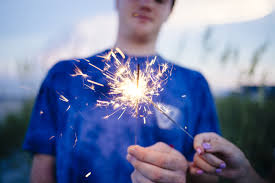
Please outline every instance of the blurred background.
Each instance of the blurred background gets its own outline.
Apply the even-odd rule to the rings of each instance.
[[[163,28],[158,43],[158,50],[161,55],[176,64],[201,71],[208,80],[215,98],[223,135],[237,145],[243,150],[253,166],[263,177],[270,178],[272,169],[275,170],[275,73],[275,23],[274,0],[177,0],[177,4],[169,20]],[[98,1],[84,0],[80,1],[66,0],[50,0],[46,1],[38,0],[0,1],[0,139],[0,182],[10,183],[17,182],[28,182],[30,169],[31,157],[28,153],[23,152],[21,148],[34,100],[41,83],[50,67],[59,60],[77,57],[86,57],[113,45],[115,40],[117,29],[117,17],[115,9],[115,0],[104,0]]]

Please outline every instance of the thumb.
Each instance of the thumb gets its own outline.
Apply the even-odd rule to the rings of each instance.
[[[158,142],[153,145],[146,148],[148,148],[148,149],[164,153],[170,153],[172,149],[170,146],[162,142]]]

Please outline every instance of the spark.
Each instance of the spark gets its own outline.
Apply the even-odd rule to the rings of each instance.
[[[70,109],[71,105],[70,104],[66,110],[67,111]]]
[[[89,86],[89,85],[84,84],[85,86],[92,90],[96,90],[95,89],[94,85]]]
[[[119,111],[121,110],[119,109],[117,110],[116,110],[112,113],[108,115],[105,116],[104,119],[107,119],[111,116],[115,114]]]
[[[101,86],[103,87],[104,85],[94,81],[87,79],[87,81],[91,83],[96,85]]]
[[[102,61],[110,61],[111,59],[111,54],[112,50],[106,54],[102,56],[98,55],[97,57],[103,58],[104,60]]]
[[[76,65],[74,70],[75,72],[75,74],[71,74],[72,77],[81,76],[84,78],[87,78],[88,76],[88,75],[83,73]]]
[[[89,65],[97,69],[102,72],[104,71],[93,64],[89,63]]]
[[[91,174],[91,172],[88,172],[85,176],[87,179]]]
[[[41,115],[44,113],[41,109],[40,114]]]
[[[126,110],[127,109],[126,107],[118,118],[119,119],[120,119]]]
[[[166,83],[168,75],[172,76],[168,69],[168,63],[159,64],[157,69],[153,67],[156,62],[157,57],[155,56],[150,62],[146,61],[144,70],[140,69],[140,64],[137,64],[137,68],[136,71],[132,71],[130,65],[130,58],[125,62],[120,62],[115,54],[111,49],[111,55],[115,59],[114,66],[116,71],[109,73],[108,70],[103,72],[106,77],[108,85],[110,86],[110,90],[109,94],[112,96],[112,100],[108,101],[98,101],[96,106],[112,106],[115,111],[111,114],[104,117],[106,119],[113,115],[122,109],[124,110],[118,119],[122,116],[127,108],[132,111],[132,115],[137,117],[140,112],[143,119],[144,124],[146,124],[146,116],[152,113],[151,111],[146,109],[146,105],[148,109],[151,104],[184,132],[193,140],[193,136],[177,122],[170,117],[167,110],[162,106],[153,102],[153,96],[159,96],[162,91],[164,90],[163,85]],[[120,49],[116,49],[117,52],[123,56]]]
[[[183,95],[180,97],[185,98],[186,98],[186,95]]]
[[[190,135],[186,128],[184,128],[167,114],[167,109],[160,105],[153,102],[154,97],[159,96],[164,89],[163,86],[167,81],[169,76],[171,76],[172,69],[168,70],[168,63],[163,63],[155,66],[157,55],[151,61],[147,60],[143,65],[137,64],[137,69],[133,70],[131,67],[131,59],[129,58],[125,61],[125,56],[119,48],[115,48],[114,51],[112,48],[108,53],[97,57],[103,58],[103,62],[105,63],[103,70],[90,62],[90,61],[86,59],[89,65],[101,72],[105,78],[110,89],[108,93],[111,99],[107,100],[97,100],[96,107],[113,107],[114,112],[102,118],[107,119],[122,110],[122,112],[117,119],[120,119],[127,109],[135,117],[142,117],[145,125],[146,123],[146,116],[152,114],[150,107],[151,105],[159,111],[183,131],[190,137],[193,139],[192,135]],[[91,86],[85,85],[92,90],[95,90],[94,85],[105,86],[103,84],[87,79],[87,81],[93,85]],[[72,76],[82,76],[85,78],[89,76],[83,73],[77,66],[75,72]],[[64,96],[60,95],[60,99],[66,102],[68,102]],[[119,60],[116,54],[120,54],[123,60]],[[77,137],[75,133],[75,145],[77,141]],[[115,62],[109,62],[113,58]]]
[[[54,136],[52,136],[48,139],[51,140],[56,137]]]
[[[115,60],[115,62],[117,65],[121,65],[121,63],[114,52],[111,52],[111,54]]]
[[[99,56],[106,59],[106,65],[110,57],[114,58],[114,62],[111,67],[109,62],[108,66],[104,68],[112,68],[112,71],[104,69],[104,70],[98,68],[102,73],[106,78],[107,84],[110,88],[109,95],[111,96],[111,100],[97,100],[97,107],[103,107],[112,106],[115,111],[111,114],[104,117],[106,119],[115,114],[120,110],[124,110],[123,111],[119,118],[123,115],[126,109],[129,110],[132,115],[138,117],[138,113],[144,116],[144,119],[148,115],[152,114],[151,110],[149,110],[150,101],[152,101],[154,96],[159,96],[159,94],[163,89],[162,85],[167,82],[168,70],[168,64],[162,64],[157,66],[153,65],[156,63],[157,55],[151,61],[147,60],[143,66],[145,68],[141,70],[141,65],[137,63],[137,69],[133,70],[131,67],[131,60],[129,59],[120,61],[116,54],[120,54],[122,58],[126,58],[122,51],[118,48],[109,52],[104,56]],[[97,68],[95,65],[94,68]]]
[[[75,139],[74,143],[73,148],[75,147],[78,140],[78,139],[75,131]]]
[[[76,61],[76,62],[80,62],[80,60],[76,59],[72,59]]]
[[[107,101],[105,101],[97,100],[97,106],[109,106],[111,102]]]
[[[60,100],[68,103],[69,101],[65,96],[60,94],[57,92],[59,94],[59,98]]]
[[[87,61],[85,62],[91,62],[87,59],[83,58],[83,60]]]
[[[125,56],[123,52],[118,48],[116,48],[116,51],[121,55],[124,60],[125,58]]]

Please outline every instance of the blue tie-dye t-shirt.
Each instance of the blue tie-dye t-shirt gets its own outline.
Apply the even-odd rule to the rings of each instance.
[[[29,126],[23,146],[25,150],[35,153],[52,155],[56,157],[56,181],[62,183],[90,182],[101,183],[107,183],[111,182],[122,183],[131,182],[130,176],[133,168],[126,159],[128,146],[135,144],[135,140],[137,136],[137,144],[143,146],[150,146],[160,141],[171,145],[185,156],[191,162],[194,154],[193,140],[158,111],[152,108],[152,114],[147,117],[145,125],[142,118],[135,119],[130,113],[125,112],[118,121],[121,111],[105,120],[103,117],[113,112],[113,108],[104,108],[96,107],[97,100],[104,100],[109,99],[109,88],[106,83],[106,79],[96,67],[103,69],[105,64],[102,57],[97,55],[105,55],[111,50],[109,49],[86,59],[63,61],[56,64],[49,72],[41,86],[34,106]],[[193,136],[202,132],[213,132],[220,133],[214,102],[207,82],[203,76],[198,72],[171,64],[158,55],[154,66],[157,70],[159,64],[168,63],[172,71],[163,90],[155,101],[167,107],[167,113]],[[145,65],[145,61],[152,59],[156,56],[140,57],[131,57],[126,55],[126,59],[131,58],[131,66],[134,70],[139,62],[141,70]],[[95,84],[93,89],[87,79],[103,84],[104,87]],[[77,66],[86,76],[74,75]],[[121,60],[121,56],[117,53],[117,58]]]

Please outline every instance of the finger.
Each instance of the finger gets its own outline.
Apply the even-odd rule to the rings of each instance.
[[[152,150],[138,146],[130,146],[128,149],[128,153],[136,158],[140,161],[154,165],[165,169],[172,170],[186,170],[187,168],[186,162],[184,156],[180,154],[174,155],[172,155],[168,153],[164,153]]]
[[[186,166],[187,164],[186,158],[181,154],[183,153],[181,153],[174,148],[169,145],[165,144],[167,143],[160,142],[155,143],[154,145],[147,147],[146,148],[146,149],[150,149],[151,150],[160,152],[170,154],[172,156],[179,157],[181,156],[184,160],[185,162],[186,160]],[[187,169],[187,166],[186,167]]]
[[[207,148],[206,146],[204,147],[203,148],[203,144],[207,144],[208,143],[212,140],[216,139],[218,135],[214,133],[201,133],[195,136],[193,145],[195,150],[196,150],[198,154],[203,154]]]
[[[233,145],[233,144],[222,137],[217,135],[213,135],[209,141],[202,144],[203,148],[204,148],[205,152],[212,153],[219,153],[223,155],[224,156],[232,155],[236,149],[235,145]]]
[[[167,182],[175,182],[179,180],[185,180],[185,173],[179,174],[179,172],[176,173],[176,172],[164,169],[161,168],[138,160],[132,156],[128,154],[127,156],[127,160],[132,164],[134,168],[138,171],[145,177],[150,180],[154,182],[166,183]]]
[[[160,152],[166,153],[170,153],[173,149],[172,147],[162,142],[158,142],[153,145],[145,148],[151,149],[149,150],[154,150]]]
[[[142,175],[139,171],[135,170],[131,175],[131,180],[132,178],[133,183],[153,183],[153,182]]]
[[[204,172],[212,174],[216,173],[216,167],[213,166],[209,164],[197,154],[195,154],[194,159],[194,163],[196,167],[203,170]],[[219,169],[218,171],[220,171]]]
[[[198,176],[203,174],[204,172],[204,171],[198,168],[193,164],[189,166],[189,172],[191,175]]]
[[[178,157],[178,159],[174,159],[175,160],[178,162],[178,163],[175,163],[171,164],[176,166],[174,166],[175,168],[173,169],[182,169],[186,171],[188,167],[188,164],[186,159],[182,153],[178,151],[174,148],[167,144],[162,142],[157,142],[157,143],[150,147],[148,147],[148,149],[153,150],[159,151],[160,152],[170,154],[167,156],[174,157]],[[181,166],[177,166],[178,164],[179,163],[182,163],[181,164]],[[183,161],[180,161],[181,159]],[[178,161],[176,160],[180,160]]]
[[[225,162],[214,155],[209,153],[206,153],[200,156],[201,157],[208,163],[213,166],[217,168],[222,168],[222,169],[226,168],[226,164]]]

